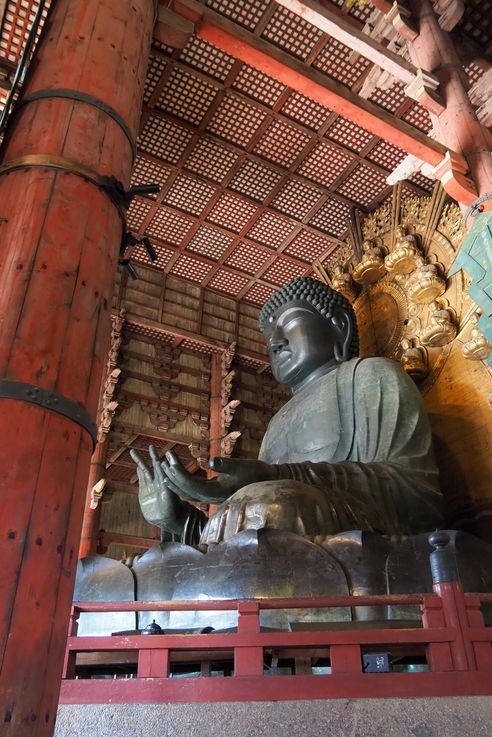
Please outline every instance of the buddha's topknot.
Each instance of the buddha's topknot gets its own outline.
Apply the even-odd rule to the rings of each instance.
[[[338,307],[342,309],[348,314],[352,324],[352,338],[349,348],[349,357],[358,356],[359,342],[357,324],[354,311],[348,300],[340,293],[334,290],[326,284],[310,277],[296,277],[288,282],[280,289],[273,294],[261,310],[259,318],[259,328],[263,333],[270,317],[281,307],[294,300],[301,300],[307,303],[324,317],[329,319]]]

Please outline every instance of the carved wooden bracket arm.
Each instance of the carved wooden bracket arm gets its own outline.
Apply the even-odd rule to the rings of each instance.
[[[433,176],[441,181],[443,187],[448,194],[460,203],[465,205],[469,205],[478,197],[478,193],[474,184],[471,179],[467,176],[468,166],[464,157],[448,151],[442,161],[433,169]]]

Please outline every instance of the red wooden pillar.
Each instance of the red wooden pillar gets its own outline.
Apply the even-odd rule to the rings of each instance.
[[[223,378],[222,373],[222,358],[221,354],[211,354],[211,365],[210,386],[211,390],[210,401],[210,430],[209,453],[209,457],[221,456],[222,420],[222,382]],[[208,475],[211,479],[216,475],[213,471],[209,471]]]
[[[436,75],[440,82],[440,93],[445,102],[446,108],[439,116],[431,115],[438,140],[451,150],[464,155],[468,163],[472,179],[480,196],[492,192],[492,138],[488,129],[481,125],[467,94],[467,84],[459,54],[450,35],[439,27],[438,18],[429,0],[409,0],[409,6],[418,25],[419,34],[409,45],[412,61],[419,67]],[[492,200],[484,203],[485,209],[492,209]],[[459,189],[455,196],[459,200]]]
[[[102,503],[99,499],[96,509],[91,507],[91,494],[93,486],[104,477],[106,468],[107,447],[106,438],[102,441],[98,441],[93,455],[91,459],[82,526],[81,540],[78,555],[79,559],[88,556],[96,555],[100,530],[101,514],[101,509]]]
[[[210,401],[210,427],[209,458],[222,456],[221,448],[222,426],[222,355],[213,353],[211,356],[211,363],[210,386],[211,390]],[[209,516],[213,515],[217,509],[218,505],[210,504],[208,512]],[[209,479],[214,478],[217,474],[213,471],[209,469],[206,474]]]
[[[109,195],[92,181],[101,176],[114,177],[128,187],[133,155],[131,140],[137,131],[154,16],[154,0],[57,0],[25,91],[27,99],[12,122],[4,145],[0,178],[0,492],[2,507],[0,531],[2,570],[0,577],[0,720],[3,735],[47,737],[53,733],[92,444],[80,407],[95,418],[110,329],[109,311],[122,228],[121,215]]]

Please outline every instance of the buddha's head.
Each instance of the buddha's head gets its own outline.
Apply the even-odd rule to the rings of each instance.
[[[267,344],[273,374],[276,380],[296,391],[320,376],[336,368],[338,364],[358,355],[358,332],[354,311],[345,297],[327,285],[309,277],[299,277],[290,281],[271,296],[260,313],[259,325]]]

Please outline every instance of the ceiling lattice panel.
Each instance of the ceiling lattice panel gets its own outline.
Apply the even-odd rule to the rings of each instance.
[[[330,38],[328,42],[320,52],[313,63],[313,67],[325,73],[330,77],[335,79],[348,87],[352,87],[370,67],[370,62],[361,55],[355,63],[350,63],[350,58],[352,54],[352,50],[337,40]]]
[[[228,235],[213,229],[207,226],[201,226],[192,238],[187,248],[188,251],[195,252],[214,260],[218,260],[231,245],[234,239],[232,235]]]
[[[130,213],[130,226],[152,238],[157,249],[159,267],[232,296],[259,303],[274,287],[291,277],[312,272],[312,261],[322,260],[335,251],[345,232],[351,208],[371,209],[388,196],[387,175],[401,161],[405,153],[268,76],[265,72],[240,62],[193,36],[182,51],[156,51],[149,71],[147,102],[139,143],[141,151],[133,181],[142,183],[147,162],[148,180],[160,183],[163,189],[152,207],[149,198],[140,198]],[[358,86],[370,67],[362,56],[353,61],[351,50],[273,3],[208,0],[209,7],[288,53],[348,86]],[[420,130],[426,125],[425,112],[416,104],[407,104],[401,84],[386,91],[376,90],[372,97],[379,105],[406,115]],[[411,192],[428,190],[428,179],[415,176]],[[145,259],[141,248],[134,253],[135,260]]]
[[[403,160],[407,153],[269,76],[268,71],[246,64],[193,34],[182,49],[175,49],[154,41],[149,62],[137,156],[131,184],[157,183],[161,188],[158,195],[136,196],[128,212],[128,223],[134,234],[150,237],[158,257],[153,266],[226,294],[260,305],[281,281],[301,273],[312,274],[313,261],[333,260],[346,235],[351,209],[369,211],[388,199],[387,175]],[[273,55],[280,52],[357,92],[372,68],[369,62],[352,50],[271,0],[202,0],[203,5],[271,46]],[[14,69],[38,6],[38,0],[6,0],[0,35],[0,65]],[[368,99],[420,131],[429,132],[432,125],[427,111],[418,103],[406,97],[402,83],[396,82],[387,89],[376,88]],[[468,0],[458,31],[487,48],[492,40],[492,1]],[[372,5],[353,4],[347,12],[345,0],[323,0],[323,4],[348,15],[360,29],[375,10]],[[418,172],[401,188],[405,196],[429,192],[434,183]],[[483,74],[483,64],[472,62],[464,69],[471,84]],[[132,260],[149,263],[145,250],[139,246],[132,252]]]

